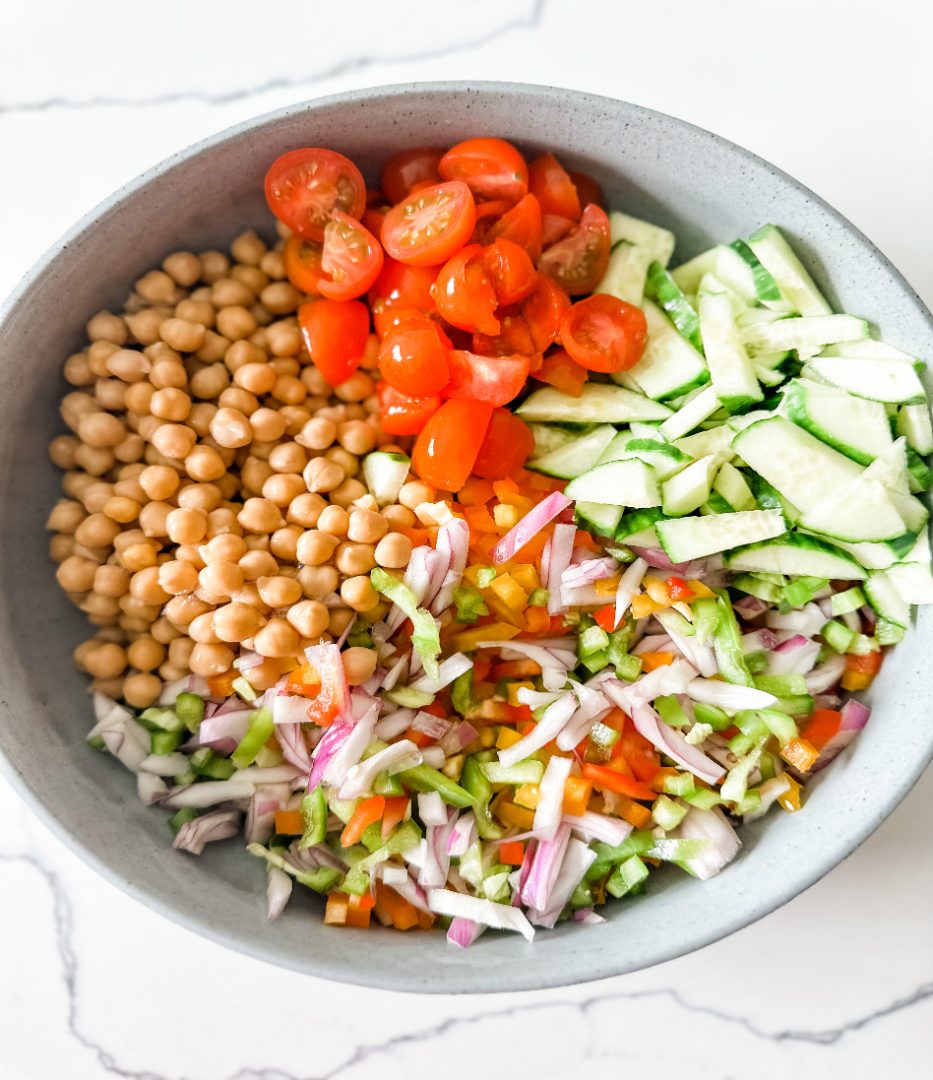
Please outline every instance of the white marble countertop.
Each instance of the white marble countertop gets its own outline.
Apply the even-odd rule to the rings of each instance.
[[[586,986],[505,996],[417,997],[322,983],[235,955],[163,920],[95,876],[0,782],[0,1075],[11,1080],[94,1080],[111,1075],[159,1080],[278,1080],[329,1078],[513,1075],[571,1078],[587,1065],[631,1075],[688,1072],[696,1080],[819,1078],[929,1077],[933,1069],[933,931],[930,914],[933,776],[931,771],[878,833],[829,877],[771,917],[715,946],[644,973]],[[788,0],[769,11],[734,0],[669,0],[663,7],[591,0],[474,0],[467,18],[444,16],[436,0],[408,0],[400,25],[394,8],[368,0],[338,7],[282,0],[264,39],[255,31],[258,5],[239,0],[164,0],[157,6],[102,0],[8,0],[0,9],[0,295],[77,216],[124,181],[167,154],[232,122],[297,100],[356,86],[434,78],[502,78],[571,86],[637,101],[710,128],[774,161],[827,198],[880,245],[928,302],[933,302],[933,178],[931,8],[911,0]]]

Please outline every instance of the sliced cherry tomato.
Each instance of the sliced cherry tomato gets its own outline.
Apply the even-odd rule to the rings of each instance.
[[[331,386],[338,386],[356,371],[363,356],[369,334],[369,312],[366,305],[356,300],[342,301],[322,299],[302,305],[297,312],[304,342],[314,364]]]
[[[488,357],[460,350],[452,350],[449,356],[449,381],[442,394],[447,398],[465,398],[486,403],[494,407],[503,406],[516,397],[523,389],[529,373],[529,359],[525,356]]]
[[[362,219],[362,223],[365,228],[376,237],[381,236],[381,231],[385,216],[389,208],[387,204],[368,207],[364,213]]]
[[[502,216],[488,229],[483,242],[488,243],[497,238],[509,239],[525,249],[535,263],[540,258],[542,247],[542,217],[540,205],[534,195],[528,194]]]
[[[422,266],[435,266],[446,261],[467,242],[472,233],[475,220],[475,203],[469,187],[461,181],[452,180],[413,193],[392,208],[386,216],[381,236],[386,252],[394,258],[409,265]]]
[[[380,339],[392,327],[414,314],[434,315],[436,311],[433,295],[433,288],[437,275],[436,268],[410,266],[387,257],[384,262],[382,271],[368,294],[375,330]]]
[[[319,290],[326,297],[336,300],[350,300],[365,293],[373,285],[383,266],[384,255],[380,243],[363,225],[339,211],[335,211],[325,227],[321,267],[329,277],[320,281]]]
[[[521,314],[501,315],[500,322],[501,326],[499,334],[493,336],[477,333],[473,334],[472,351],[483,356],[508,356],[516,354],[533,357],[538,351],[526,321]]]
[[[401,203],[413,190],[414,185],[426,182],[431,186],[440,182],[441,177],[437,168],[445,152],[444,148],[428,147],[419,147],[402,151],[391,157],[383,167],[381,175],[382,188],[391,204]]]
[[[322,266],[323,244],[306,240],[294,233],[286,242],[283,253],[283,262],[286,275],[291,284],[301,291],[313,295],[320,295],[320,283],[326,276]]]
[[[574,397],[580,397],[588,376],[588,371],[570,357],[566,351],[562,349],[554,352],[545,357],[541,366],[534,374],[535,378],[554,387],[564,393]]]
[[[533,293],[522,303],[522,313],[537,351],[543,351],[559,339],[561,321],[570,307],[570,299],[562,288],[545,275],[539,275]]]
[[[547,152],[529,163],[529,191],[538,198],[543,215],[556,215],[578,221],[581,214],[581,203],[575,186],[569,174],[560,164],[553,154]]]
[[[446,401],[429,419],[417,439],[412,456],[413,467],[420,477],[436,488],[453,492],[459,491],[470,475],[490,423],[493,407],[481,402],[459,398]]]
[[[384,381],[377,384],[377,393],[379,398],[381,411],[381,423],[384,433],[394,435],[416,435],[423,429],[428,420],[442,404],[439,396],[420,398],[410,397],[399,392]]]
[[[424,316],[415,316],[387,332],[379,351],[379,369],[387,383],[402,393],[414,397],[426,397],[437,394],[446,386],[449,378],[448,349],[441,339],[442,332],[435,322]]]
[[[528,426],[506,408],[495,408],[492,414],[487,432],[473,467],[473,474],[488,479],[502,479],[517,472],[534,451],[534,438]]]
[[[530,256],[522,247],[508,239],[498,238],[484,249],[483,256],[499,305],[509,305],[517,303],[529,296],[534,290],[538,275]]]
[[[485,242],[485,233],[494,226],[497,220],[512,208],[512,203],[506,200],[494,200],[478,203],[476,207],[476,218],[474,228],[474,239],[478,242]]]
[[[542,214],[542,242],[544,249],[547,249],[571,233],[576,225],[574,219],[558,215],[548,214]]]
[[[325,227],[335,210],[354,218],[360,218],[366,206],[366,186],[360,171],[352,161],[335,151],[313,147],[293,150],[277,158],[265,175],[265,192],[267,201],[274,214],[294,232],[308,239],[323,241]]]
[[[602,278],[608,264],[611,243],[609,220],[605,212],[593,204],[588,204],[584,210],[579,224],[570,234],[547,249],[539,260],[538,269],[556,281],[572,296],[590,293]]]
[[[441,176],[447,180],[460,180],[466,183],[476,196],[487,199],[505,199],[515,203],[528,192],[528,167],[523,157],[511,143],[497,138],[477,138],[467,140],[456,145],[447,152],[440,161],[439,170]]]
[[[592,203],[605,209],[606,203],[604,192],[598,183],[587,174],[570,170],[569,176],[576,188],[581,208]]]
[[[608,294],[596,294],[574,304],[564,316],[560,330],[562,343],[571,357],[588,370],[608,373],[630,369],[639,361],[644,351],[647,333],[645,316],[639,308]]]
[[[495,316],[498,300],[483,255],[483,250],[478,244],[470,244],[463,248],[442,267],[437,277],[434,294],[437,310],[451,325],[467,331],[478,331],[489,334],[497,334],[501,325]]]

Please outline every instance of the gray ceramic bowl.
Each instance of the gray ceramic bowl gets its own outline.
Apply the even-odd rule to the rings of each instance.
[[[214,845],[199,859],[171,851],[164,815],[138,803],[131,776],[110,757],[89,751],[83,740],[92,719],[84,679],[72,670],[70,652],[88,629],[58,591],[46,553],[43,522],[60,482],[46,455],[47,441],[62,428],[55,407],[65,387],[60,375],[62,360],[81,344],[85,319],[103,306],[119,304],[132,281],[174,249],[222,246],[247,226],[269,231],[271,221],[261,193],[266,166],[286,149],[311,144],[337,147],[374,175],[379,162],[399,148],[495,133],[531,150],[554,149],[567,164],[595,175],[613,206],[671,227],[677,235],[679,259],[773,221],[785,228],[819,283],[840,308],[869,317],[892,343],[917,355],[933,356],[933,322],[904,279],[861,233],[817,197],[763,160],[705,131],[631,104],[553,88],[488,83],[415,85],[360,91],[295,106],[231,129],[169,159],[116,193],[71,230],[30,272],[0,314],[0,644],[4,660],[0,734],[5,770],[30,803],[69,845],[119,887],[192,930],[258,958],[319,976],[407,991],[479,992],[538,988],[595,979],[640,969],[708,944],[767,914],[818,880],[857,847],[897,805],[933,755],[933,730],[926,722],[933,613],[925,608],[916,627],[893,653],[871,692],[874,718],[850,751],[814,783],[804,813],[774,814],[743,831],[745,851],[724,873],[706,883],[663,873],[646,897],[607,908],[608,924],[593,930],[567,924],[527,945],[516,936],[488,934],[467,952],[448,948],[442,934],[352,933],[325,928],[312,899],[294,901],[279,923],[264,922],[264,871],[237,843]]]

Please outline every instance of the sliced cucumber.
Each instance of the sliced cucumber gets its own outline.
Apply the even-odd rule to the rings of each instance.
[[[656,528],[660,542],[669,559],[677,564],[725,551],[737,546],[771,539],[784,534],[786,527],[783,516],[778,510],[756,510],[696,517],[687,517],[658,521]]]
[[[812,349],[829,344],[866,339],[869,335],[869,324],[864,320],[848,314],[792,317],[768,323],[758,323],[742,328],[741,335],[750,355],[758,353],[790,349]]]
[[[860,564],[868,569],[887,569],[903,558],[907,559],[917,537],[909,533],[890,542],[874,543],[855,543],[837,542],[837,546],[853,556]]]
[[[795,575],[844,580],[865,580],[866,573],[856,560],[838,548],[818,539],[799,533],[789,533],[778,541],[767,543],[757,543],[731,551],[725,557],[726,564],[731,570],[749,572]]]
[[[863,341],[832,345],[828,346],[821,351],[821,356],[851,356],[884,360],[898,359],[907,360],[913,363],[917,358],[884,342],[869,338]]]
[[[559,478],[571,479],[592,468],[600,459],[606,449],[616,436],[616,429],[608,424],[604,424],[554,450],[528,462],[528,468]]]
[[[783,297],[773,277],[759,260],[752,249],[741,239],[729,245],[723,245],[718,248],[715,274],[726,285],[737,293],[750,305],[759,304],[785,311],[790,311],[790,305]]]
[[[851,543],[884,541],[895,539],[909,530],[896,508],[890,494],[880,481],[867,477],[867,471],[850,484],[840,489],[831,497],[804,512],[799,524],[810,532]]]
[[[712,487],[735,511],[753,510],[757,505],[754,494],[740,471],[731,464],[727,462],[721,464]]]
[[[592,502],[577,502],[575,506],[575,516],[577,523],[594,535],[612,537],[614,536],[623,512],[622,507]]]
[[[712,386],[707,386],[695,392],[667,419],[660,426],[660,434],[671,443],[690,433],[719,409],[720,403]]]
[[[643,357],[624,374],[633,379],[647,396],[659,400],[677,397],[710,380],[705,359],[678,331],[662,310],[648,299],[642,304],[647,324],[647,341]]]
[[[617,543],[627,542],[632,536],[636,536],[648,529],[652,529],[658,521],[663,519],[664,515],[660,507],[632,511],[623,515],[620,519],[616,530],[615,539]]]
[[[906,438],[909,445],[916,453],[922,456],[926,456],[933,453],[933,425],[931,421],[930,408],[925,404],[904,405],[898,412],[896,424],[897,434]]]
[[[911,562],[900,562],[887,568],[887,575],[901,598],[907,604],[933,604],[933,578],[929,563]]]
[[[733,441],[733,449],[753,470],[803,513],[828,500],[858,477],[862,471],[857,464],[828,446],[784,417],[775,416],[755,422],[737,434]]]
[[[789,383],[783,398],[782,410],[788,418],[823,442],[856,461],[866,465],[888,449],[892,443],[890,424],[883,404],[854,397],[841,390],[805,379],[795,379]]]
[[[405,453],[377,451],[367,454],[363,461],[363,477],[365,484],[380,506],[395,504],[401,488],[406,481],[410,470],[410,459]]]
[[[819,316],[831,314],[832,309],[815,285],[811,277],[791,248],[777,226],[769,224],[761,228],[749,238],[749,246],[761,263],[770,273],[780,290],[794,309],[804,316]]]
[[[545,387],[532,393],[515,411],[526,421],[538,421],[623,424],[636,420],[663,420],[672,414],[670,409],[641,395],[618,386],[604,383],[588,382],[579,397],[564,394],[551,387]]]
[[[909,485],[911,493],[924,492],[933,487],[933,471],[923,458],[908,446],[907,453],[907,460],[909,476]]]
[[[642,508],[661,505],[661,496],[656,476],[652,468],[638,459],[622,460],[599,465],[571,481],[565,489],[566,496],[576,501],[597,502],[604,504]]]
[[[659,482],[666,480],[688,465],[692,459],[671,445],[654,439],[632,439],[625,433],[619,433],[604,453],[598,463],[603,464],[610,461],[636,459],[640,460],[652,467]]]
[[[717,399],[732,412],[763,399],[763,394],[751,365],[733,316],[732,308],[727,297],[721,294],[703,294],[699,300],[700,323],[705,353]]]
[[[535,442],[534,457],[541,457],[574,441],[582,434],[553,424],[544,424],[534,423],[528,425]]]
[[[636,533],[630,534],[625,541],[626,546],[631,546],[645,548],[658,548],[660,543],[655,526],[651,526]]]
[[[917,533],[923,530],[930,514],[922,502],[910,494],[910,477],[906,453],[906,441],[899,437],[884,454],[879,456],[865,471],[863,477],[867,480],[878,481],[882,484],[898,514],[903,519],[907,531]]]
[[[705,275],[714,271],[716,266],[718,252],[718,248],[713,248],[696,256],[687,262],[680,265],[671,272],[671,276],[676,285],[688,296],[695,296],[698,292],[700,283]]]
[[[662,483],[662,505],[665,515],[673,517],[686,515],[699,508],[709,499],[718,464],[715,455],[710,455],[693,462]]]
[[[658,261],[663,267],[667,266],[673,253],[675,245],[675,237],[672,232],[652,223],[638,219],[614,210],[609,216],[611,239],[613,247],[621,241],[648,249],[651,254],[651,261]]]
[[[912,404],[926,401],[926,396],[923,386],[911,361],[897,360],[881,360],[851,356],[813,357],[808,362],[803,374],[865,399],[892,404]]]
[[[667,315],[680,335],[688,341],[697,351],[702,352],[702,344],[698,315],[670,273],[659,263],[655,261],[649,266],[645,289],[645,296],[656,303]]]
[[[910,616],[909,604],[904,601],[894,583],[885,570],[876,570],[869,574],[863,588],[870,604],[881,617],[905,629],[909,626]]]
[[[639,306],[643,301],[649,265],[654,261],[653,253],[649,248],[623,241],[613,247],[606,272],[601,280],[593,291],[612,295],[628,303]]]
[[[735,433],[725,425],[720,425],[677,440],[673,445],[684,453],[695,459],[711,454],[715,454],[721,462],[728,461],[735,457],[731,444]]]

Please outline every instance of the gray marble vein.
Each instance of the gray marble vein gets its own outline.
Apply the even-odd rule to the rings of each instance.
[[[33,112],[55,109],[81,110],[98,107],[153,107],[188,102],[216,105],[226,105],[266,93],[286,89],[304,89],[322,81],[348,75],[378,65],[397,66],[441,59],[481,48],[514,31],[533,31],[541,25],[549,0],[533,0],[527,11],[485,31],[452,43],[406,54],[399,51],[347,57],[325,68],[301,76],[272,78],[260,84],[214,93],[207,90],[182,89],[149,96],[99,95],[81,99],[58,96],[24,102],[0,102],[0,115]]]

